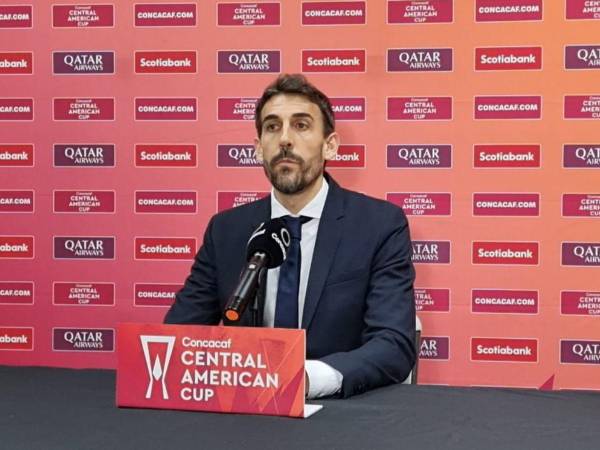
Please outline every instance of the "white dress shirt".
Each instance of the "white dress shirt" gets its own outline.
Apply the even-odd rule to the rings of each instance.
[[[297,214],[290,213],[276,198],[272,190],[271,195],[271,219],[288,215],[297,217],[302,215],[313,219],[302,225],[301,250],[301,267],[298,300],[298,322],[301,327],[304,306],[309,274],[320,220],[327,196],[329,186],[324,178],[322,187],[314,198]],[[343,377],[341,373],[322,361],[314,360],[307,360],[305,366],[309,381],[309,387],[308,398],[316,398],[331,395],[337,392],[341,389]],[[279,276],[279,268],[268,269],[265,298],[263,322],[264,326],[273,327],[274,323]]]

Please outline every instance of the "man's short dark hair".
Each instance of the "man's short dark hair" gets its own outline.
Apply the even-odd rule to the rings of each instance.
[[[261,113],[264,106],[272,97],[282,94],[294,95],[298,95],[302,96],[319,107],[323,117],[323,122],[324,136],[327,137],[335,130],[335,120],[333,110],[330,101],[327,96],[313,85],[301,74],[282,74],[265,89],[256,106],[255,120],[255,124],[258,136],[260,137],[262,132],[262,122]]]

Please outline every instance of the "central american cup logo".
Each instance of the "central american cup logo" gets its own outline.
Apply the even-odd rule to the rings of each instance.
[[[167,401],[169,397],[166,386],[166,378],[175,342],[175,336],[140,335],[140,339],[148,372],[149,382],[145,396],[146,400],[151,398],[154,384],[160,381],[162,390],[162,398]],[[163,344],[161,347],[167,346],[160,354],[157,352],[153,361],[151,361],[150,344]],[[161,362],[161,355],[163,358]]]

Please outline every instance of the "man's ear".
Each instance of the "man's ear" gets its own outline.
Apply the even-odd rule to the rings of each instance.
[[[323,156],[325,160],[330,160],[334,159],[337,154],[338,149],[340,144],[340,138],[337,132],[332,132],[325,140],[323,147]]]
[[[260,143],[260,139],[257,137],[255,137],[254,140],[254,145],[256,153],[256,158],[258,162],[262,163],[263,161],[263,154],[262,147]]]

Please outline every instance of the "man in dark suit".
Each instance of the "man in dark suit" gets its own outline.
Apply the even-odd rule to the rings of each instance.
[[[246,246],[249,237],[258,226],[271,218],[282,217],[298,225],[301,234],[296,263],[290,253],[281,268],[270,269],[267,274],[266,287],[260,296],[260,314],[262,325],[306,328],[308,391],[310,398],[332,395],[347,397],[379,386],[404,381],[414,365],[415,313],[413,289],[414,271],[411,261],[411,245],[407,220],[402,210],[392,204],[341,188],[324,170],[325,161],[335,157],[339,144],[331,105],[326,96],[299,75],[283,75],[267,88],[257,105],[256,116],[257,137],[255,141],[257,155],[273,188],[270,197],[214,215],[207,227],[203,242],[185,284],[165,318],[166,323],[206,324],[215,325],[220,322],[222,310],[236,285],[245,262]],[[239,324],[248,326],[251,320],[247,311]],[[288,280],[295,269],[291,292]]]

